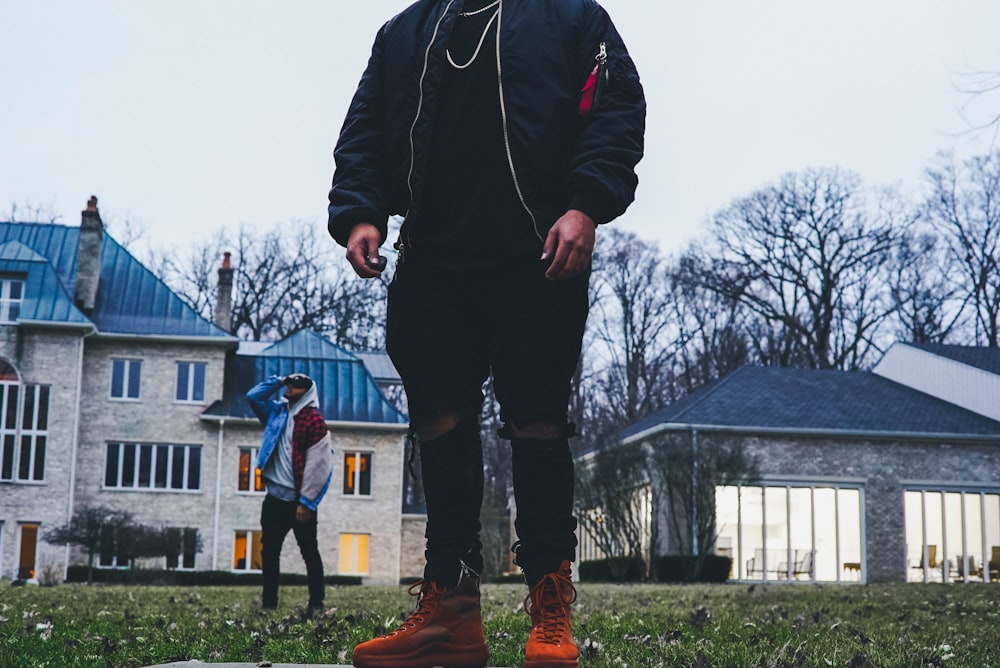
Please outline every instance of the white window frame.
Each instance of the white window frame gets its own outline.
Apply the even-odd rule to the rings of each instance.
[[[204,474],[204,465],[203,446],[198,444],[154,443],[119,441],[107,441],[105,449],[103,483],[102,488],[106,490],[136,491],[166,493],[193,493],[201,491]],[[174,460],[179,448],[183,456],[181,486],[177,487],[173,486]],[[167,448],[164,485],[157,486],[157,477],[160,472],[157,453],[159,448]],[[115,446],[117,450],[117,459],[115,476],[113,484],[108,483],[108,457]],[[124,484],[126,477],[124,469],[126,448],[133,447],[131,484]],[[149,447],[148,484],[140,484],[142,477],[142,449]],[[198,451],[198,483],[196,487],[188,487],[191,474],[191,469],[194,460],[191,453]]]
[[[207,368],[207,362],[199,361],[178,361],[176,364],[176,380],[174,398],[175,403],[185,404],[204,405],[206,402]],[[196,376],[195,369],[201,367],[201,399],[193,398],[197,389],[195,381]],[[181,390],[181,368],[187,368],[187,387],[183,388],[184,394],[184,398],[177,398]]]
[[[24,484],[44,484],[46,480],[45,474],[47,458],[49,453],[48,424],[49,409],[51,401],[51,387],[47,385],[4,381],[0,381],[3,390],[0,394],[0,482]],[[24,415],[27,405],[25,398],[29,393],[33,396],[31,416]],[[40,424],[40,407],[44,400],[46,420],[44,424]],[[16,405],[10,406],[12,388],[17,388]],[[11,465],[9,475],[4,472],[4,462],[9,460]],[[27,457],[27,476],[23,475],[22,460]],[[12,426],[8,423],[11,416],[16,423]],[[25,417],[30,417],[30,424],[25,424]],[[39,449],[41,449],[41,461],[39,461]],[[40,465],[41,471],[37,470]]]
[[[374,455],[373,451],[356,450],[344,452],[344,456],[341,460],[345,469],[344,473],[345,477],[347,473],[347,461],[349,457],[360,458],[366,456],[368,457],[368,493],[366,494],[361,492],[361,481],[362,467],[355,465],[353,484],[353,492],[344,490],[343,477],[341,480],[341,495],[350,498],[357,498],[368,499],[373,497],[374,483]]]
[[[111,372],[109,380],[109,399],[113,401],[130,402],[137,402],[141,401],[142,358],[113,358],[111,361]],[[123,363],[122,386],[122,396],[116,396],[114,393],[114,371],[116,363]],[[133,397],[129,395],[130,380],[135,370],[137,370],[139,380],[137,390],[138,394]]]
[[[8,277],[0,277],[0,323],[9,324],[16,323],[20,313],[21,306],[24,300],[25,282],[24,278]],[[11,294],[15,285],[19,287],[20,297],[12,297]]]

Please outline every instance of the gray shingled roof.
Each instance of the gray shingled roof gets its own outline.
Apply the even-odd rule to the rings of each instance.
[[[623,430],[621,438],[626,439],[663,425],[675,428],[731,429],[752,432],[786,432],[844,434],[892,434],[913,436],[949,435],[959,437],[995,437],[1000,444],[1000,423],[868,372],[852,372],[778,368],[765,368],[746,366]]]
[[[909,344],[916,348],[995,374],[1000,375],[1000,348],[993,348],[940,344]]]

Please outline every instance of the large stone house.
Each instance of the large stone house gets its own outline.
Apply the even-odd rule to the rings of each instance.
[[[48,529],[64,524],[83,506],[102,506],[127,511],[142,525],[178,528],[185,537],[185,548],[174,567],[250,571],[260,569],[259,510],[263,495],[253,464],[262,429],[247,407],[243,393],[267,375],[302,371],[316,378],[334,449],[334,481],[320,509],[320,544],[327,573],[361,575],[366,583],[392,583],[420,571],[419,544],[404,546],[404,535],[419,540],[420,508],[403,513],[404,438],[407,418],[389,401],[361,358],[308,331],[272,344],[243,344],[228,331],[232,273],[227,261],[220,269],[220,297],[214,324],[201,317],[105,232],[93,198],[78,228],[52,224],[0,223],[0,577],[15,579],[64,574],[69,565],[86,562],[78,550],[44,541]],[[303,572],[293,539],[288,539],[283,554],[283,571]],[[121,567],[113,552],[99,556],[103,567]]]
[[[732,579],[751,581],[869,582],[978,582],[1000,580],[1000,350],[959,346],[895,344],[871,373],[744,367],[624,430],[623,445],[654,448],[672,438],[695,448],[714,448],[737,441],[759,463],[760,477],[754,484],[716,488],[715,514],[718,536],[713,551],[733,557]],[[656,522],[654,554],[675,553],[666,525],[667,513],[654,502],[649,512],[649,523]]]

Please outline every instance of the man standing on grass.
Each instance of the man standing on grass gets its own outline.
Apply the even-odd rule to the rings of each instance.
[[[319,398],[315,383],[305,374],[293,374],[286,377],[272,376],[252,388],[246,396],[251,408],[265,427],[256,465],[261,470],[267,492],[261,510],[263,579],[262,608],[273,609],[277,607],[282,545],[289,530],[293,532],[306,565],[309,591],[308,610],[322,610],[324,599],[323,565],[317,542],[317,509],[328,488],[332,475],[332,457],[329,433],[324,419],[318,410]],[[281,387],[285,388],[283,398],[273,400],[273,396]]]
[[[329,197],[329,230],[360,277],[374,278],[383,270],[377,250],[386,238],[388,215],[406,214],[397,243],[398,263],[388,296],[387,350],[403,381],[411,416],[411,437],[419,449],[427,509],[425,568],[417,609],[396,632],[356,646],[353,659],[360,668],[407,668],[486,665],[488,658],[480,609],[479,579],[483,566],[480,538],[483,468],[479,421],[483,383],[492,372],[503,425],[499,435],[510,440],[518,541],[513,548],[528,585],[531,626],[524,667],[578,666],[578,651],[571,632],[570,606],[576,595],[570,574],[576,546],[573,494],[574,479],[567,408],[589,307],[588,285],[596,227],[621,215],[633,199],[637,181],[634,169],[643,152],[645,101],[637,72],[608,14],[593,0],[420,0],[382,26],[335,149],[336,169]]]

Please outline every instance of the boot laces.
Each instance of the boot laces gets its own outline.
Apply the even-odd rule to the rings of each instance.
[[[558,644],[567,633],[570,620],[569,607],[576,599],[577,593],[571,581],[566,577],[557,573],[548,573],[530,591],[524,602],[524,608],[531,618],[539,641],[548,644]]]
[[[445,592],[445,588],[440,586],[433,582],[425,580],[419,580],[408,587],[408,594],[417,597],[417,607],[399,627],[389,635],[399,634],[415,628],[424,622],[431,614],[436,606],[437,598]]]

